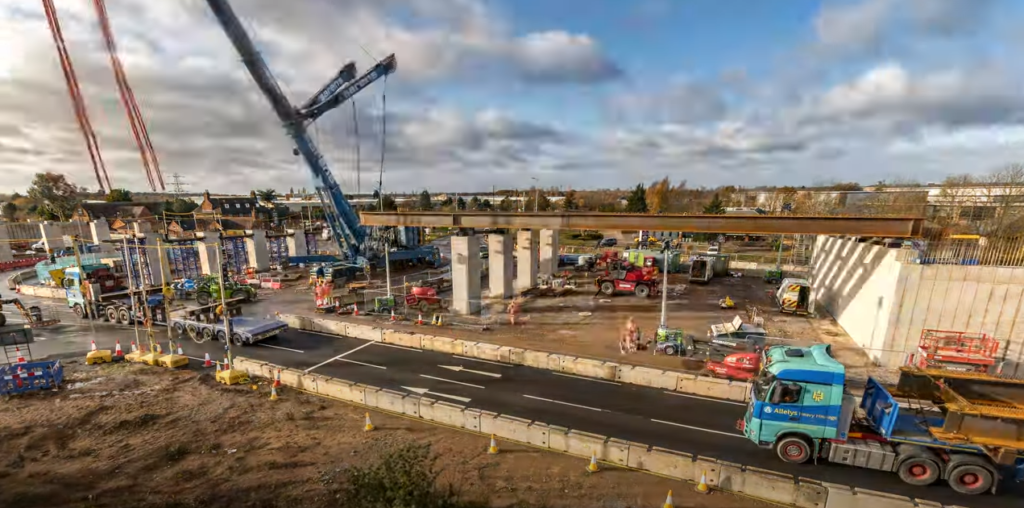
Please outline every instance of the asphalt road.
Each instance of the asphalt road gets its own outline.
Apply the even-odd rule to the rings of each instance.
[[[992,508],[1008,508],[1019,505],[1024,485],[1005,482],[998,496],[961,496],[941,483],[925,488],[907,486],[894,474],[829,464],[793,466],[779,461],[771,450],[758,449],[735,429],[735,422],[742,417],[746,406],[735,402],[688,396],[662,390],[574,376],[524,366],[510,365],[381,343],[291,330],[257,345],[234,349],[236,354],[307,371],[409,393],[422,393],[431,398],[575,429],[792,474],[798,476],[957,505]],[[33,345],[33,357],[86,351],[91,339],[102,349],[112,349],[117,339],[126,350],[135,330],[97,322],[94,334],[87,323],[60,324],[68,329],[45,328],[36,334],[45,338]],[[223,358],[224,345],[216,342],[196,343],[187,339],[181,342],[185,354],[193,359],[192,365],[198,369],[206,352],[215,360]],[[166,337],[161,333],[157,335],[167,348]]]

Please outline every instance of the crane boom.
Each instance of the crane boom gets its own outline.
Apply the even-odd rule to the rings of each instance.
[[[209,7],[241,58],[249,73],[271,105],[296,147],[296,152],[301,155],[319,183],[317,189],[323,203],[328,224],[341,250],[353,263],[362,264],[366,262],[364,249],[367,235],[350,203],[346,199],[326,162],[307,132],[307,124],[328,111],[342,104],[375,81],[395,71],[397,62],[393,54],[356,79],[354,64],[350,63],[343,67],[334,78],[300,108],[293,107],[283,92],[239,20],[227,0],[207,0]]]

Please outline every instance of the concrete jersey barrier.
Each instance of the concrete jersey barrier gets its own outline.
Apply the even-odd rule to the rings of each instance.
[[[650,387],[713,398],[743,402],[749,400],[750,384],[713,378],[694,374],[573,356],[473,341],[466,341],[445,337],[414,333],[326,319],[288,314],[281,314],[279,318],[295,329],[350,337],[512,364],[528,366],[570,374]]]
[[[272,379],[275,372],[281,370],[281,384],[316,394],[408,417],[415,418],[473,432],[586,458],[595,455],[600,461],[694,483],[705,473],[709,487],[798,508],[943,508],[937,503],[835,484],[830,484],[715,459],[571,429],[545,423],[477,409],[424,397],[304,372],[242,357],[235,357],[234,367],[251,375]]]

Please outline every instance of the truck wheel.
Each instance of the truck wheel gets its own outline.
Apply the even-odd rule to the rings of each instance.
[[[210,301],[210,296],[208,293],[198,292],[196,295],[196,299],[197,303],[201,306],[209,305]]]
[[[428,312],[430,308],[430,304],[428,302],[421,300],[418,305],[419,311],[423,313],[427,313]]]
[[[214,337],[214,332],[212,328],[204,327],[202,330],[201,335],[204,342],[207,341],[212,340]]]
[[[918,457],[914,457],[908,459],[901,463],[897,471],[902,481],[908,484],[918,486],[926,486],[935,482],[940,477],[940,470],[938,464],[928,458]]]
[[[805,439],[795,436],[788,436],[776,442],[776,452],[780,459],[787,463],[801,464],[807,462],[811,456],[811,450],[809,445]]]
[[[226,335],[224,331],[217,331],[216,334],[217,340],[220,342],[226,342]]]
[[[615,288],[613,283],[608,281],[604,281],[606,282],[601,283],[600,289],[602,293],[609,296],[613,295]]]
[[[643,298],[647,298],[650,294],[650,287],[646,285],[640,284],[635,289],[635,293],[637,297]]]
[[[86,317],[85,309],[79,304],[75,304],[73,308],[73,311],[78,318],[83,319]]]
[[[185,327],[188,336],[194,340],[198,339],[200,337],[198,327],[194,324],[190,323]]]
[[[949,475],[948,482],[951,488],[962,494],[972,495],[984,493],[992,487],[993,481],[993,476],[990,471],[978,465],[972,464],[965,464],[954,469]]]
[[[175,322],[173,325],[173,329],[177,336],[181,336],[184,334],[185,328],[184,324],[180,322]]]
[[[671,345],[669,345],[664,348],[664,353],[667,355],[675,355],[677,351],[675,347]]]
[[[232,336],[232,343],[237,346],[242,346],[246,345],[246,342],[242,335],[238,333],[233,333]]]
[[[126,325],[131,323],[131,315],[130,310],[126,307],[122,307],[117,310],[117,321],[118,323]]]
[[[106,321],[113,323],[117,323],[118,319],[118,315],[116,307],[107,307],[105,311]]]

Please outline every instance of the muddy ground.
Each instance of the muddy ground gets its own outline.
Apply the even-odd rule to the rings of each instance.
[[[583,459],[501,442],[501,454],[488,456],[484,437],[373,412],[374,432],[363,433],[364,413],[360,408],[284,389],[278,401],[269,401],[267,385],[226,387],[215,383],[211,374],[123,364],[96,366],[68,364],[66,385],[60,391],[30,394],[0,401],[0,506],[95,507],[299,507],[335,506],[348,467],[371,463],[405,443],[430,443],[443,472],[439,481],[453,483],[465,499],[488,500],[492,506],[510,506],[518,502],[555,507],[660,507],[668,490],[675,489],[675,507],[762,507],[768,504],[717,492],[707,497],[692,494],[692,485],[635,472],[607,467],[593,476],[585,472]]]

